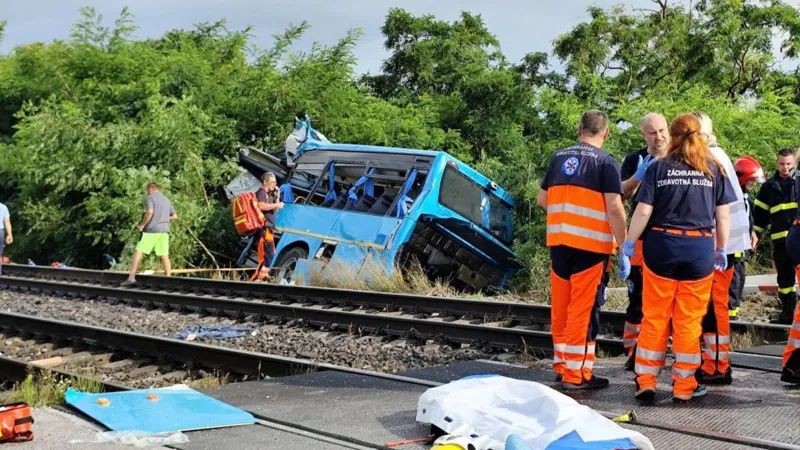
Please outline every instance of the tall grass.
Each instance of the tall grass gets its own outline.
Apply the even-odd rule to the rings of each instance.
[[[333,261],[321,266],[316,266],[311,270],[309,284],[315,286],[347,289],[416,294],[432,296],[462,296],[466,294],[452,287],[445,281],[440,279],[431,280],[418,262],[411,262],[401,269],[391,271],[382,263],[367,256],[362,265],[353,265],[344,263],[340,261]]]
[[[48,370],[35,370],[27,375],[23,381],[15,384],[10,391],[0,394],[3,403],[24,402],[32,406],[41,407],[64,403],[64,394],[69,387],[85,392],[102,392],[102,385],[98,381],[83,377],[69,378],[60,377]]]

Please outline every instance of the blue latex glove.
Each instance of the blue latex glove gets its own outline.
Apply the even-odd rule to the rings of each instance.
[[[618,275],[621,280],[625,280],[629,277],[631,270],[631,265],[629,257],[623,253],[618,255]]]
[[[714,268],[717,270],[723,271],[727,269],[728,264],[727,255],[727,250],[724,248],[718,248],[715,253],[714,264]]]
[[[647,170],[650,166],[655,160],[653,156],[648,154],[646,157],[639,156],[639,159],[636,171],[633,176],[636,181],[641,182],[643,179]]]
[[[629,257],[633,256],[635,252],[635,242],[627,240],[621,245],[622,254]]]

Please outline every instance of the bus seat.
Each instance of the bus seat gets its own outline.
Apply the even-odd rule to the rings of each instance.
[[[369,209],[367,212],[370,214],[385,215],[391,206],[394,200],[395,196],[394,194],[385,193],[379,197]]]
[[[376,199],[372,196],[367,194],[362,194],[354,204],[351,208],[352,211],[359,212],[368,212],[375,203]]]
[[[347,204],[348,200],[347,190],[345,192],[337,196],[336,200],[334,201],[330,207],[332,209],[344,209]]]

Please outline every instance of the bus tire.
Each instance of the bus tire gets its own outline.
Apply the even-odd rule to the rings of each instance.
[[[284,280],[290,283],[293,277],[296,264],[299,259],[307,258],[308,252],[305,248],[297,246],[289,249],[281,255],[276,265],[278,269],[277,280]]]

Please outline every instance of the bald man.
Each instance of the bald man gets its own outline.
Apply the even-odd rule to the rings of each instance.
[[[645,148],[632,152],[626,156],[621,166],[623,197],[631,199],[630,212],[636,209],[636,203],[633,199],[646,170],[653,161],[666,155],[669,146],[670,138],[668,124],[663,115],[656,113],[649,113],[643,117],[640,129],[643,137],[647,144]],[[642,264],[641,240],[636,242],[636,252],[631,259],[631,272],[627,279],[629,304],[626,311],[626,319],[623,337],[624,346],[629,358],[625,366],[627,370],[633,370],[635,352],[635,348],[641,326],[642,316]]]

